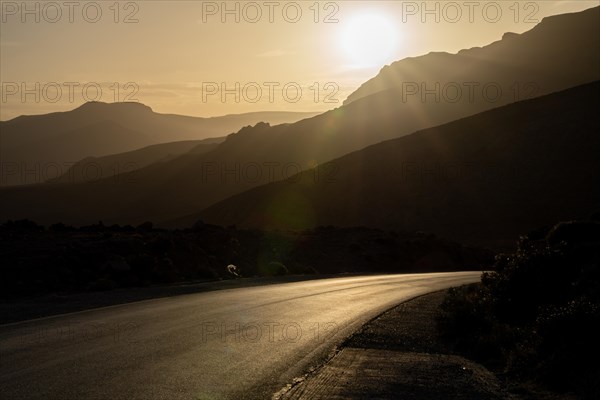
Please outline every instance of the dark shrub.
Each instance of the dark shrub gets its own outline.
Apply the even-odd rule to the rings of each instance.
[[[112,280],[108,278],[100,278],[91,284],[89,288],[92,291],[105,291],[115,289],[118,285]]]
[[[481,285],[450,290],[439,312],[438,327],[443,338],[458,351],[494,367],[498,370],[524,380],[534,380],[559,391],[575,391],[584,398],[598,398],[598,389],[600,346],[598,340],[600,336],[600,222],[585,221],[561,223],[549,229],[541,229],[520,238],[516,253],[498,255],[493,272],[483,273]]]
[[[260,275],[267,276],[281,276],[289,274],[289,271],[285,265],[280,262],[271,261],[265,264],[259,265],[259,271]]]
[[[75,230],[77,229],[72,226],[68,226],[63,223],[55,223],[57,224],[52,224],[49,228],[50,231],[57,232],[70,232]]]
[[[44,226],[38,224],[30,220],[26,219],[21,219],[23,220],[19,220],[13,221],[14,220],[9,220],[2,225],[2,228],[8,230],[26,232],[37,232],[44,231]]]
[[[539,368],[540,378],[550,385],[559,389],[570,389],[564,386],[564,382],[576,382],[586,373],[592,371],[598,371],[597,363],[600,356],[600,345],[597,340],[600,336],[600,308],[597,302],[592,302],[584,298],[579,298],[561,306],[550,307],[542,312],[536,322],[536,331],[540,337],[539,352]]]
[[[562,242],[569,244],[583,243],[596,242],[600,241],[600,223],[591,221],[571,221],[557,224],[554,228],[551,229],[546,238],[546,241],[551,245],[555,245]]]
[[[136,230],[147,231],[152,231],[154,226],[152,222],[148,221],[145,222],[137,226]]]
[[[514,339],[506,327],[491,317],[490,309],[491,305],[484,290],[477,285],[468,285],[463,287],[451,288],[440,308],[436,321],[442,337],[447,342],[456,350],[480,362],[495,363],[503,356],[503,344],[509,342]]]

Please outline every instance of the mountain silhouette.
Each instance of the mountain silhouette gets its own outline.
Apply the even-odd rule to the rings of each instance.
[[[442,98],[452,99],[454,95],[453,87],[462,86],[466,97],[469,90],[465,83],[473,83],[474,99],[483,97],[483,86],[491,83],[487,97],[492,108],[529,97],[540,96],[562,89],[597,80],[600,67],[600,37],[598,25],[600,18],[600,6],[580,12],[546,17],[532,29],[522,34],[508,32],[498,41],[485,46],[462,50],[455,54],[436,52],[422,56],[403,59],[383,68],[377,76],[364,83],[345,100],[346,104],[379,92],[389,90],[412,90],[411,83],[426,84],[425,88],[431,90],[439,83]],[[502,88],[502,95],[496,100],[495,86]],[[419,90],[419,95],[407,96],[415,99],[425,91]],[[433,95],[427,95],[428,101],[433,101]],[[447,89],[446,97],[443,92],[445,85]]]
[[[313,116],[317,113],[271,112],[262,112],[206,118],[154,113],[151,108],[140,103],[131,102],[115,103],[89,102],[71,111],[31,116],[21,116],[8,121],[0,121],[0,159],[5,170],[0,179],[0,185],[4,186],[44,182],[47,174],[55,179],[57,169],[64,174],[70,166],[86,157],[95,157],[130,151],[154,144],[188,140],[196,140],[224,136],[238,130],[243,126],[261,121],[268,121],[274,123],[294,122],[307,117]]]
[[[178,222],[184,225],[199,219],[209,223],[271,229],[304,229],[320,225],[363,226],[407,230],[424,230],[457,240],[500,247],[512,245],[514,237],[554,221],[587,217],[600,208],[600,122],[598,118],[600,81],[553,94],[509,105],[393,140],[380,143],[332,161],[335,174],[324,175],[316,170],[305,171],[289,180],[259,187],[232,197]]]
[[[87,157],[69,168],[64,174],[57,178],[47,181],[50,183],[82,183],[88,181],[101,179],[102,177],[113,176],[129,172],[133,172],[152,164],[157,163],[166,162],[186,153],[195,154],[204,154],[214,149],[226,139],[224,137],[200,140],[180,141],[147,146],[143,148],[127,152],[100,157]]]
[[[258,186],[283,179],[302,169],[309,169],[365,147],[492,109],[504,102],[514,102],[519,96],[493,102],[488,99],[473,101],[466,95],[453,102],[407,97],[389,81],[386,89],[366,94],[364,87],[357,90],[365,96],[352,95],[345,105],[320,115],[290,124],[271,125],[264,123],[248,126],[229,136],[216,148],[203,154],[188,153],[166,161],[149,165],[122,179],[109,178],[95,182],[72,185],[35,185],[24,188],[3,189],[0,193],[0,219],[32,218],[44,224],[59,221],[72,224],[87,224],[102,220],[106,223],[139,223],[149,220],[159,223],[165,221],[191,222],[179,217],[196,213],[227,198]],[[598,63],[599,45],[596,33],[600,28],[598,7],[581,13],[567,14],[546,19],[531,31],[518,35],[510,34],[488,47],[500,49],[494,53],[513,57],[527,51],[523,39],[532,46],[537,42],[551,43],[554,47],[551,54],[574,55],[569,61],[578,65],[587,63],[585,68],[565,69],[562,59],[548,61],[548,45],[543,45],[540,51],[530,48],[539,58],[532,58],[529,68],[517,68],[514,59],[508,58],[489,64],[489,80],[501,82],[528,82],[531,76],[557,77],[539,87],[539,93],[529,93],[531,98],[542,92],[561,90],[600,78]],[[423,67],[412,72],[417,75],[422,70],[422,81],[433,75],[430,70],[442,74],[450,57],[463,67],[465,81],[471,82],[468,72],[481,66],[481,60],[471,57],[431,54],[421,58]],[[358,170],[352,178],[359,188],[363,179],[373,179],[372,174]],[[369,211],[364,209],[365,222],[369,219]],[[405,65],[411,61],[403,60],[394,65]],[[570,27],[575,27],[571,36]],[[489,52],[487,47],[480,50]]]

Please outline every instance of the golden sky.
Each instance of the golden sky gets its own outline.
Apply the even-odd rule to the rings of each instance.
[[[417,56],[433,51],[456,52],[461,49],[485,45],[501,38],[506,31],[521,33],[530,29],[545,16],[583,10],[598,5],[598,1],[427,1],[177,1],[72,1],[40,2],[2,1],[0,11],[0,80],[2,84],[0,119],[7,120],[21,114],[38,114],[75,108],[87,100],[114,101],[135,100],[145,103],[158,112],[202,116],[211,116],[264,110],[323,111],[336,107],[363,82],[374,76],[384,65],[409,56]]]

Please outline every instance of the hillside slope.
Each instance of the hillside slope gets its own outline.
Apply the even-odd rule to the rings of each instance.
[[[80,183],[87,182],[138,170],[155,163],[165,162],[187,153],[198,154],[203,154],[215,149],[215,148],[226,139],[225,137],[200,140],[182,141],[165,143],[148,146],[132,151],[99,157],[88,157],[75,164],[71,167],[62,175],[57,178],[47,181],[50,183]]]
[[[424,230],[452,239],[492,245],[512,244],[516,236],[554,221],[587,216],[600,208],[600,122],[598,118],[600,82],[590,84],[539,98],[516,103],[397,139],[374,145],[332,161],[335,173],[327,176],[319,175],[316,170],[306,171],[285,181],[259,187],[211,206],[198,215],[189,217],[188,222],[198,219],[213,223],[261,228],[302,229],[320,225],[365,226],[410,230]]]

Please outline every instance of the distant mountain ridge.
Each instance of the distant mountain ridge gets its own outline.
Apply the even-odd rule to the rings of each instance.
[[[111,176],[115,178],[121,174],[134,174],[138,170],[155,163],[163,163],[187,153],[192,154],[203,154],[215,149],[218,145],[224,141],[225,137],[200,140],[182,141],[158,144],[127,152],[100,157],[87,157],[71,167],[60,177],[48,181],[48,183],[64,183],[68,184],[83,183],[104,178]]]
[[[0,160],[2,164],[3,172],[0,176],[0,186],[40,183],[46,180],[44,175],[53,178],[64,173],[75,163],[87,157],[96,157],[125,152],[156,144],[171,142],[221,137],[236,131],[242,127],[262,121],[267,121],[274,124],[294,122],[307,117],[313,116],[317,113],[275,112],[264,112],[206,118],[154,113],[150,107],[140,103],[130,102],[114,103],[88,102],[73,110],[40,115],[22,116],[6,121],[0,121]]]

